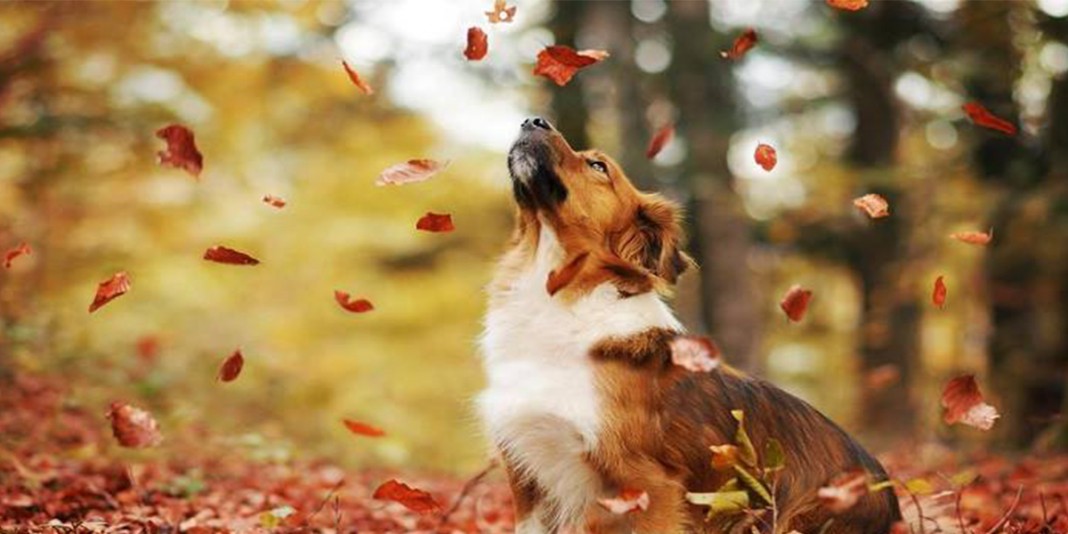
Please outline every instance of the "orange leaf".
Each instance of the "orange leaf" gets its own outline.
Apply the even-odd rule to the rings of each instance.
[[[652,159],[671,141],[675,132],[673,124],[668,124],[659,129],[650,141],[645,156],[646,154],[647,159]]]
[[[111,421],[113,435],[121,446],[131,448],[143,448],[157,445],[162,439],[157,423],[149,412],[121,402],[112,402],[107,416]]]
[[[350,294],[339,290],[334,291],[335,299],[342,308],[353,313],[362,313],[370,311],[374,309],[373,304],[368,300],[364,299],[350,300],[351,298]]]
[[[4,256],[4,265],[5,269],[10,269],[14,260],[23,255],[27,255],[32,253],[32,248],[27,243],[23,242],[17,246],[7,251]]]
[[[703,336],[682,335],[674,338],[670,343],[672,363],[693,372],[709,372],[720,365],[720,350],[712,340]]]
[[[868,493],[868,475],[862,471],[851,471],[839,475],[826,486],[819,488],[817,495],[820,503],[832,513],[842,513],[855,506],[859,499]]]
[[[969,231],[950,234],[950,237],[962,242],[975,245],[986,245],[990,243],[993,236],[992,230],[987,232]]]
[[[215,246],[206,250],[203,259],[214,262],[226,264],[239,265],[258,265],[260,261],[242,252],[222,246]]]
[[[506,6],[506,0],[495,0],[493,10],[485,13],[490,23],[498,23],[503,22],[508,23],[512,22],[514,16],[517,8],[513,6],[510,7]]]
[[[450,214],[438,214],[429,212],[418,220],[416,226],[418,230],[433,232],[450,232],[456,230]]]
[[[602,61],[610,55],[606,52],[599,50],[590,50],[576,51],[568,46],[560,45],[553,45],[546,48],[539,52],[533,74],[545,76],[560,86],[566,85],[572,78],[578,70]]]
[[[401,482],[391,479],[379,486],[372,495],[375,500],[391,501],[396,502],[417,513],[422,514],[434,513],[442,510],[441,505],[427,492],[413,488]]]
[[[477,27],[470,27],[467,33],[467,44],[463,55],[470,61],[477,61],[483,59],[486,55],[488,51],[488,36],[484,31]]]
[[[963,375],[950,380],[945,386],[941,399],[941,405],[945,410],[943,416],[945,423],[951,425],[959,422],[983,430],[989,430],[1000,416],[995,408],[985,402],[976,382],[974,375]]]
[[[355,70],[351,68],[346,61],[342,61],[343,67],[352,83],[362,92],[366,95],[370,95],[374,94],[373,88],[363,80]]]
[[[552,296],[571,283],[580,272],[588,256],[588,252],[583,252],[572,259],[561,268],[552,270],[547,277],[546,285],[546,289],[549,295]]]
[[[889,205],[885,198],[877,194],[867,194],[853,200],[854,206],[863,211],[872,219],[877,219],[889,216]]]
[[[220,367],[217,376],[217,380],[224,382],[230,382],[236,379],[240,374],[243,368],[244,362],[244,358],[239,348],[233,352],[230,356],[226,358]]]
[[[963,111],[967,114],[970,120],[975,124],[982,127],[999,131],[1009,135],[1015,135],[1017,132],[1017,127],[1010,122],[995,116],[983,106],[977,102],[968,102],[962,106]]]
[[[733,44],[729,50],[720,52],[721,57],[726,59],[735,60],[740,58],[744,55],[757,44],[758,40],[757,34],[753,28],[748,28],[734,40]]]
[[[622,515],[647,510],[649,506],[650,500],[648,493],[640,490],[624,488],[617,498],[598,498],[596,502],[611,513],[617,515]]]
[[[712,465],[715,470],[723,470],[732,469],[735,465],[739,463],[740,451],[737,446],[728,444],[722,445],[713,445],[709,447],[712,453]]]
[[[786,293],[780,303],[780,307],[790,320],[794,322],[798,322],[802,320],[807,311],[808,305],[813,293],[797,285],[793,285]]]
[[[89,307],[89,313],[92,313],[112,300],[126,293],[131,287],[130,279],[125,271],[120,271],[99,284],[93,301]]]
[[[827,4],[838,9],[852,11],[857,11],[867,7],[869,2],[868,0],[827,0]]]
[[[940,308],[944,307],[947,294],[947,289],[943,280],[943,276],[939,275],[935,281],[932,297],[932,301],[934,305]]]
[[[262,201],[267,204],[273,207],[280,209],[285,207],[287,203],[284,198],[268,194],[263,197]]]
[[[167,143],[166,149],[157,153],[160,164],[183,169],[198,178],[203,168],[203,159],[195,144],[194,134],[187,127],[177,124],[171,124],[156,131],[155,135]]]
[[[360,422],[348,419],[344,419],[343,422],[347,429],[354,434],[369,437],[380,437],[385,435],[384,431],[376,427]]]
[[[393,165],[382,171],[375,182],[376,186],[395,185],[400,185],[425,181],[429,179],[449,165],[448,161],[443,163],[430,159],[412,159],[402,163]]]
[[[766,171],[770,171],[777,165],[777,154],[775,149],[769,145],[761,143],[757,146],[754,154],[754,158],[757,164],[761,166]]]

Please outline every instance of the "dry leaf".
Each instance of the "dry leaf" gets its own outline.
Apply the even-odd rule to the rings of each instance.
[[[934,305],[940,308],[944,307],[947,294],[947,289],[943,280],[943,276],[938,276],[935,282],[932,297],[932,301]]]
[[[416,229],[431,232],[450,232],[456,230],[450,214],[438,214],[429,212],[418,220],[416,225]]]
[[[539,52],[533,74],[545,76],[560,86],[566,85],[572,78],[578,70],[602,61],[610,55],[606,52],[599,50],[590,50],[576,51],[568,46],[560,45],[553,45],[546,48]]]
[[[872,219],[877,219],[889,216],[889,205],[885,198],[880,195],[872,193],[864,195],[853,200],[854,206],[863,211]]]
[[[819,489],[817,495],[821,505],[833,513],[842,513],[855,506],[859,499],[868,493],[868,475],[861,471],[851,471],[838,476],[827,485]]]
[[[121,402],[112,402],[107,416],[111,421],[113,434],[121,446],[131,448],[142,448],[154,446],[161,442],[162,438],[156,421],[149,412]]]
[[[718,367],[721,362],[719,349],[713,341],[707,337],[702,336],[682,335],[674,338],[670,343],[672,363],[693,372],[708,372]]]
[[[235,265],[258,265],[260,261],[242,252],[223,246],[215,246],[206,250],[203,259],[214,262],[219,263]]]
[[[375,500],[391,501],[396,502],[417,513],[424,514],[435,513],[441,511],[441,505],[427,492],[413,488],[401,482],[391,479],[379,486],[372,495]]]
[[[24,242],[4,253],[4,265],[5,269],[10,269],[15,259],[21,256],[31,254],[33,249],[26,243]]]
[[[224,382],[230,382],[236,379],[240,374],[243,368],[244,362],[243,355],[239,349],[234,351],[231,355],[224,360],[219,369],[217,376],[217,380]]]
[[[337,302],[343,309],[355,313],[362,313],[370,311],[374,309],[373,303],[366,299],[351,300],[350,294],[339,290],[335,290],[334,295]]]
[[[757,34],[753,28],[748,28],[734,40],[733,44],[729,50],[720,52],[721,57],[726,59],[735,60],[740,58],[744,55],[757,44],[758,40]]]
[[[99,283],[94,299],[90,305],[88,311],[92,313],[109,302],[129,291],[131,287],[131,283],[128,275],[124,270],[115,274],[105,281]]]
[[[974,375],[963,375],[950,380],[944,388],[941,400],[941,404],[945,410],[943,416],[945,423],[951,425],[959,422],[983,430],[990,430],[996,419],[1000,417],[996,409],[985,402],[976,382]]]
[[[364,81],[356,71],[350,67],[346,61],[342,61],[343,67],[352,83],[362,92],[367,95],[371,95],[375,92],[372,87]]]
[[[668,124],[659,129],[650,141],[645,156],[646,154],[647,159],[652,159],[671,141],[675,132],[673,124]]]
[[[1017,132],[1017,127],[1008,121],[995,116],[983,106],[977,102],[968,102],[961,107],[973,123],[979,126],[999,131],[1008,135],[1015,135]]]
[[[203,168],[203,158],[196,146],[194,136],[191,130],[179,124],[171,124],[156,131],[155,135],[167,143],[166,149],[157,153],[160,164],[183,169],[198,178]]]
[[[351,433],[362,436],[373,437],[380,437],[385,435],[384,431],[376,427],[357,421],[348,419],[344,419],[342,422]]]
[[[268,194],[263,197],[262,201],[267,204],[275,208],[281,209],[285,207],[287,203],[284,198]]]
[[[866,8],[868,6],[869,0],[827,0],[827,4],[832,7],[843,10],[856,11]]]
[[[488,51],[488,36],[484,31],[477,27],[470,27],[467,33],[467,44],[463,55],[470,61],[477,61],[483,59],[486,55]]]
[[[649,506],[650,500],[648,493],[644,491],[633,489],[623,489],[617,498],[599,498],[596,502],[611,513],[617,515],[622,515],[647,510]]]
[[[968,231],[951,233],[950,237],[962,242],[975,245],[986,245],[991,242],[993,235],[992,229],[988,232]]]
[[[813,293],[798,285],[794,285],[789,289],[780,302],[780,307],[790,320],[794,322],[798,322],[802,320],[807,311],[808,305]]]
[[[380,173],[375,183],[377,186],[394,185],[400,185],[425,181],[429,179],[448,166],[449,162],[440,162],[430,159],[412,159],[402,163],[396,164],[387,168]]]
[[[754,155],[755,162],[765,170],[770,172],[777,165],[777,154],[775,149],[769,145],[761,143],[756,148]]]

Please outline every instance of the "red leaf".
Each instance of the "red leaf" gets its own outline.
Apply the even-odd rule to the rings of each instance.
[[[726,59],[735,60],[740,58],[744,55],[757,44],[758,40],[757,34],[753,28],[748,28],[739,36],[735,40],[729,50],[720,52],[721,57]]]
[[[653,159],[672,139],[675,132],[673,124],[668,124],[659,129],[650,141],[646,153],[647,159]]]
[[[281,209],[286,206],[287,202],[284,198],[268,194],[263,197],[262,201],[267,204],[275,208]]]
[[[217,380],[224,382],[230,382],[236,379],[240,374],[243,368],[244,363],[244,359],[240,349],[234,351],[231,355],[224,360],[218,371]]]
[[[121,402],[112,402],[107,416],[111,421],[113,435],[122,447],[143,448],[157,445],[162,439],[157,423],[149,412]]]
[[[1005,120],[995,116],[983,106],[977,102],[968,102],[962,106],[963,111],[965,112],[973,123],[979,126],[999,131],[1009,135],[1014,135],[1018,132],[1016,126]]]
[[[587,67],[603,60],[609,56],[607,52],[599,50],[590,50],[576,51],[568,46],[560,45],[553,45],[546,48],[539,52],[533,74],[545,76],[560,86],[566,85],[572,78],[578,70]]]
[[[551,297],[572,282],[581,271],[588,256],[588,252],[583,252],[572,259],[566,264],[560,268],[552,270],[547,277],[546,286],[546,290]]]
[[[354,434],[369,437],[380,437],[385,435],[384,431],[376,427],[360,422],[348,419],[344,419],[343,422],[347,429]]]
[[[794,285],[786,293],[780,303],[780,307],[791,321],[796,322],[801,321],[806,313],[809,302],[812,296],[812,292],[803,288],[798,285]]]
[[[596,502],[611,513],[617,515],[622,515],[647,510],[649,506],[650,500],[648,493],[640,490],[626,488],[622,490],[617,498],[599,498]]]
[[[187,127],[177,124],[171,124],[156,131],[155,135],[159,138],[165,140],[167,144],[166,150],[157,152],[160,164],[183,169],[198,178],[203,168],[203,159],[195,144],[194,134]]]
[[[422,514],[434,513],[442,510],[441,505],[427,492],[413,488],[401,482],[391,479],[379,486],[372,495],[375,500],[391,501],[396,502],[417,513]]]
[[[258,265],[260,261],[242,252],[222,246],[215,246],[206,250],[203,259],[219,263],[237,265]]]
[[[506,7],[506,0],[495,0],[493,10],[485,13],[487,16],[490,23],[498,23],[503,22],[508,23],[512,22],[514,16],[516,11],[516,6]]]
[[[889,205],[885,198],[877,194],[867,194],[853,200],[854,206],[863,211],[872,219],[877,219],[889,216]]]
[[[827,4],[838,9],[852,11],[857,11],[867,7],[869,2],[868,0],[827,0]]]
[[[467,44],[463,55],[470,61],[477,61],[483,59],[486,55],[488,51],[488,36],[484,31],[477,27],[470,27],[467,33]]]
[[[991,242],[993,234],[992,230],[987,232],[969,231],[950,234],[950,237],[962,242],[975,245],[986,245]]]
[[[672,363],[693,372],[708,372],[719,366],[721,362],[719,349],[713,341],[707,337],[702,336],[682,335],[673,339],[670,344]]]
[[[449,161],[441,162],[430,159],[412,159],[402,163],[393,165],[382,171],[375,182],[376,186],[395,185],[400,185],[425,181],[429,179],[449,165]]]
[[[832,513],[842,513],[855,506],[859,499],[868,493],[868,475],[861,471],[852,471],[839,475],[826,486],[820,488],[817,493],[820,503]]]
[[[417,229],[431,232],[450,232],[456,229],[449,214],[437,214],[429,212],[418,220],[416,226]]]
[[[338,290],[335,290],[334,294],[336,300],[341,307],[346,310],[355,313],[362,313],[370,311],[374,309],[373,304],[368,300],[364,299],[350,300],[351,297],[349,293]]]
[[[974,375],[963,375],[950,380],[944,388],[941,400],[941,405],[945,410],[943,416],[945,423],[951,425],[959,422],[983,430],[989,430],[1000,416],[995,408],[985,402],[976,382]]]
[[[777,154],[775,149],[769,145],[761,143],[757,146],[754,154],[754,158],[757,164],[761,166],[766,171],[770,171],[777,165]]]
[[[342,61],[343,67],[352,83],[362,92],[366,95],[370,95],[374,94],[373,88],[364,81],[354,69],[352,69],[346,61]]]
[[[112,300],[126,293],[131,288],[131,284],[128,275],[125,271],[120,271],[108,279],[100,283],[93,301],[89,307],[88,312],[92,313]]]
[[[23,242],[17,246],[7,251],[4,256],[4,265],[5,269],[10,269],[14,260],[23,255],[27,255],[32,253],[32,248],[27,243]]]
[[[947,289],[943,280],[943,276],[939,275],[936,279],[934,286],[932,297],[932,301],[934,305],[940,308],[944,307],[947,294]]]

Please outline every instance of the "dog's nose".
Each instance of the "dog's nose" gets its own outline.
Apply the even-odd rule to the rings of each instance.
[[[522,129],[527,130],[532,130],[536,128],[541,129],[548,130],[552,130],[552,127],[550,123],[544,119],[540,117],[533,117],[527,119],[523,121],[522,125]]]

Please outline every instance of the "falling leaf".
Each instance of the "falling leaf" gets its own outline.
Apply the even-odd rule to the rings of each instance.
[[[827,0],[827,4],[832,7],[843,10],[856,11],[866,8],[868,6],[869,0]]]
[[[740,459],[740,450],[737,446],[728,444],[722,445],[713,445],[709,447],[712,453],[712,467],[717,470],[721,471],[733,468],[733,466],[737,465]]]
[[[932,301],[934,305],[940,308],[944,307],[947,294],[947,289],[942,276],[938,276],[935,281],[932,297]]]
[[[429,212],[417,221],[416,228],[420,230],[432,232],[450,232],[456,229],[449,214],[438,214]]]
[[[757,164],[765,170],[770,172],[777,165],[777,154],[775,149],[769,145],[761,143],[757,146],[754,154],[754,158]]]
[[[412,159],[402,163],[396,164],[387,168],[380,173],[375,183],[377,186],[394,185],[400,185],[425,181],[429,179],[448,166],[449,162],[440,162],[430,159]]]
[[[350,294],[346,292],[335,289],[334,293],[335,299],[342,308],[353,313],[362,313],[370,311],[374,309],[373,305],[369,300],[365,299],[350,300],[351,298]]]
[[[833,513],[842,513],[853,507],[868,491],[868,475],[861,471],[851,471],[840,475],[834,479],[826,486],[819,488],[817,495],[820,503],[827,509]]]
[[[27,243],[23,242],[17,246],[7,251],[4,256],[4,265],[5,269],[10,269],[14,260],[23,255],[27,255],[32,253],[32,248]]]
[[[391,479],[379,486],[372,495],[375,500],[391,501],[396,502],[417,513],[422,514],[434,513],[441,511],[441,505],[427,492],[413,488],[401,482]]]
[[[560,45],[552,45],[539,52],[533,74],[545,76],[560,86],[566,85],[579,69],[587,67],[603,60],[609,56],[607,52],[599,50],[588,50],[576,51],[568,46]]]
[[[649,143],[646,153],[647,159],[652,159],[671,141],[674,136],[675,130],[671,123],[660,128],[652,138]]]
[[[982,105],[977,102],[968,102],[962,106],[963,111],[967,114],[970,120],[975,124],[982,127],[999,131],[1009,135],[1014,135],[1018,132],[1016,126],[1009,122],[994,115]]]
[[[617,498],[599,498],[596,502],[611,513],[617,515],[622,515],[647,510],[649,506],[650,500],[648,493],[644,491],[633,489],[623,489]]]
[[[944,388],[941,400],[941,404],[945,410],[943,417],[945,423],[951,425],[959,422],[983,430],[989,430],[1000,416],[995,408],[985,402],[977,384],[974,375],[963,375],[950,380]]]
[[[950,237],[962,242],[975,245],[986,245],[991,242],[993,235],[993,231],[991,230],[987,232],[969,231],[951,233]]]
[[[494,24],[502,22],[508,23],[512,22],[514,16],[517,8],[513,6],[510,7],[506,6],[506,0],[495,0],[493,10],[485,13],[487,15],[489,22]]]
[[[488,36],[484,31],[477,27],[470,27],[467,33],[467,44],[463,55],[470,61],[477,61],[483,59],[486,55],[488,51]]]
[[[354,434],[369,437],[380,437],[385,435],[384,431],[376,427],[360,422],[344,418],[343,423],[348,430]]]
[[[893,364],[885,364],[874,368],[867,372],[864,378],[864,385],[867,392],[874,393],[884,390],[900,380],[901,373],[899,367]]]
[[[131,283],[128,274],[124,271],[120,271],[98,285],[94,299],[88,309],[89,313],[92,313],[112,300],[126,293],[131,287]]]
[[[203,259],[219,263],[237,265],[258,265],[260,261],[242,252],[222,246],[215,246],[206,250]]]
[[[702,336],[682,335],[674,338],[670,343],[672,363],[693,372],[708,372],[719,366],[721,362],[719,349],[713,341],[707,337]]]
[[[812,296],[812,291],[804,289],[798,285],[794,285],[785,294],[780,303],[780,307],[790,320],[794,322],[798,322],[802,320],[807,310],[809,302]]]
[[[740,58],[756,45],[758,41],[758,37],[756,31],[752,28],[748,28],[739,36],[735,40],[729,50],[720,52],[721,57],[726,59],[735,60]]]
[[[853,205],[867,214],[870,218],[875,219],[886,217],[889,215],[889,205],[885,198],[880,195],[872,193],[864,195],[853,200]]]
[[[352,83],[362,92],[366,95],[373,95],[374,91],[372,87],[364,81],[356,71],[350,67],[346,61],[342,61],[343,67]]]
[[[570,284],[581,271],[588,256],[588,252],[583,252],[572,259],[559,269],[552,270],[547,277],[546,285],[546,289],[550,297],[554,295],[567,285]]]
[[[218,371],[217,380],[224,382],[230,382],[236,379],[240,374],[243,368],[244,362],[243,355],[239,349],[234,351],[231,355],[224,360]]]
[[[203,168],[203,156],[198,150],[195,143],[194,134],[187,127],[177,124],[171,124],[156,131],[155,135],[167,143],[166,149],[157,153],[160,164],[183,169],[198,178]]]
[[[112,402],[107,416],[111,421],[113,434],[121,446],[131,448],[143,448],[157,445],[162,439],[157,423],[149,412],[121,402]]]
[[[287,202],[284,198],[268,194],[263,197],[262,201],[270,206],[280,209],[286,206]]]

